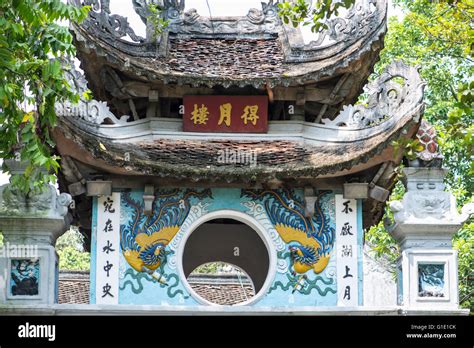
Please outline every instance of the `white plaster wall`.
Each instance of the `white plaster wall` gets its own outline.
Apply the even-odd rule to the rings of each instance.
[[[363,293],[364,300],[363,302],[365,307],[396,306],[397,304],[397,291],[396,280],[386,265],[383,264],[383,260],[378,260],[374,257],[373,257],[369,247],[365,244],[364,248],[363,259]]]

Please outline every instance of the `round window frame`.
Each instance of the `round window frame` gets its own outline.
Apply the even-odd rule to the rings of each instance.
[[[256,220],[250,216],[242,212],[233,210],[219,210],[203,215],[189,226],[188,231],[183,237],[177,250],[177,268],[179,277],[185,289],[199,304],[209,306],[227,307],[246,306],[254,304],[262,299],[268,291],[275,277],[277,268],[277,253],[272,240],[265,228]],[[249,300],[232,305],[222,305],[211,302],[205,299],[195,292],[189,284],[185,276],[183,264],[183,258],[184,252],[188,238],[203,224],[214,219],[232,219],[241,222],[254,230],[262,240],[267,250],[269,261],[269,267],[265,281],[259,292]]]

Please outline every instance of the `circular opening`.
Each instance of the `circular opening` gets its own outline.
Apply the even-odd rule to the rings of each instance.
[[[234,265],[224,262],[210,262],[197,267],[187,278],[188,283],[193,290],[203,299],[211,303],[221,305],[233,305],[250,301],[255,295],[255,290],[254,285],[250,277],[240,268]]]
[[[237,213],[230,213],[236,215],[237,219],[229,218],[222,218],[208,219],[200,223],[196,222],[197,227],[189,234],[180,251],[182,266],[182,277],[186,278],[185,284],[192,296],[200,303],[211,305],[235,305],[252,303],[262,296],[271,282],[270,275],[275,269],[270,270],[270,257],[273,256],[267,246],[271,243],[264,234],[261,227],[252,223],[247,224],[243,222],[246,218]]]

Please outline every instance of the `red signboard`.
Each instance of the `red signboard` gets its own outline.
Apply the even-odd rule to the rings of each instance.
[[[268,131],[268,96],[184,96],[183,130],[187,132],[223,132],[246,133],[264,133]]]

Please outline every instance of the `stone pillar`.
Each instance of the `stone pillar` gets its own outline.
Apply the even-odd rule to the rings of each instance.
[[[0,229],[4,237],[4,244],[0,256],[0,279],[0,300],[0,304],[52,304],[57,302],[58,278],[58,258],[54,246],[57,238],[69,228],[70,216],[67,210],[72,200],[70,195],[65,193],[58,194],[55,188],[51,185],[46,186],[42,192],[27,196],[7,184],[0,187]],[[8,164],[10,169],[16,165],[18,173],[25,168],[25,164],[12,162]]]
[[[457,213],[454,195],[444,191],[445,186],[443,182],[447,170],[439,168],[427,167],[409,167],[404,169],[405,179],[404,183],[407,191],[402,201],[394,201],[390,205],[393,212],[395,224],[388,228],[393,237],[398,241],[401,251],[401,256],[398,261],[398,304],[408,307],[451,308],[458,308],[458,275],[457,252],[452,249],[452,236],[456,233],[472,211],[472,206],[465,206],[461,215]]]

